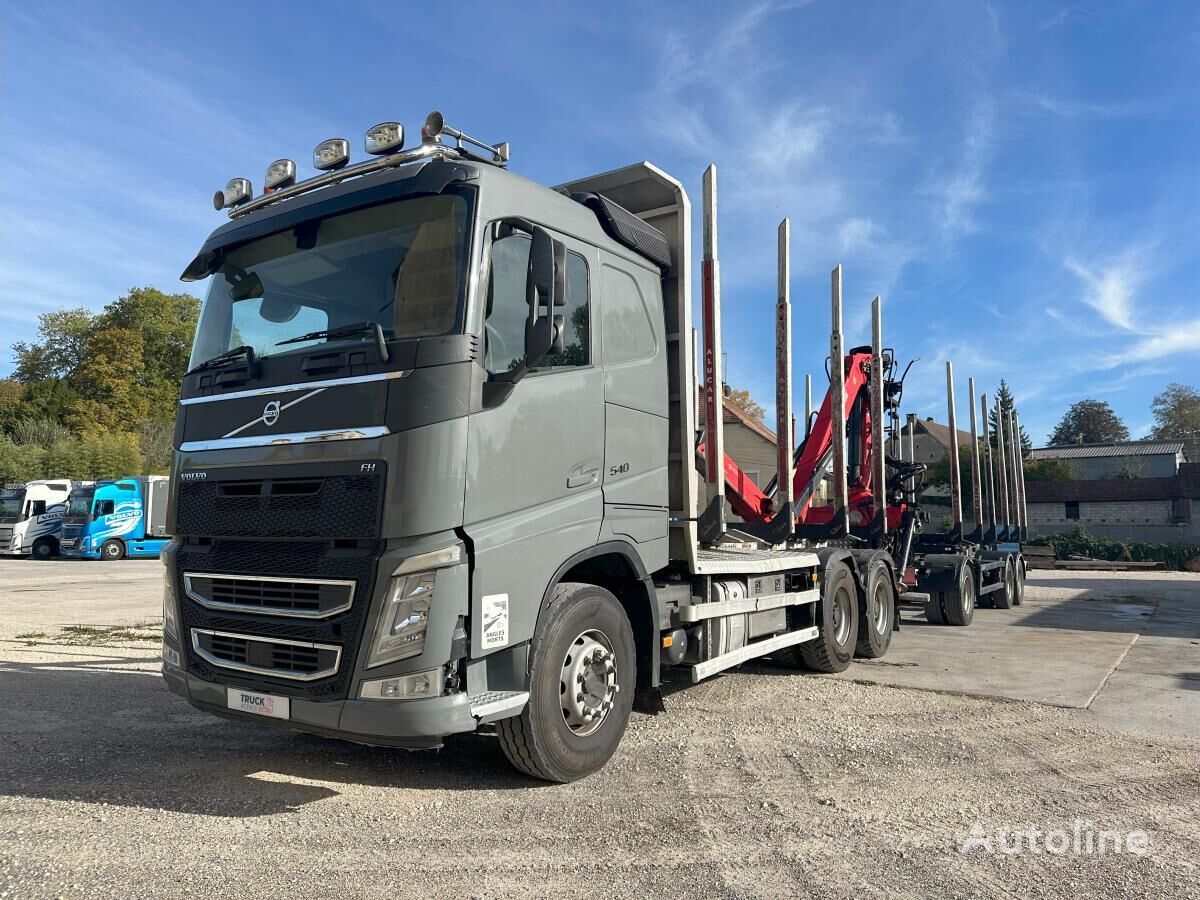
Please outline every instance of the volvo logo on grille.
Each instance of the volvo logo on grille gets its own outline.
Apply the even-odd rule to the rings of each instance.
[[[262,421],[267,427],[272,426],[276,423],[280,416],[281,408],[279,401],[270,401],[264,408],[262,415]]]
[[[190,481],[195,481],[202,480],[207,478],[207,472],[201,471],[192,471],[188,472],[183,472],[179,475],[181,480]]]

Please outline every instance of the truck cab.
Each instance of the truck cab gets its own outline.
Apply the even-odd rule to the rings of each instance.
[[[62,520],[61,555],[70,558],[117,560],[124,558],[157,557],[170,539],[164,527],[169,479],[163,476],[129,476],[80,486],[71,491]]]
[[[0,493],[0,554],[14,556],[31,555],[39,559],[48,559],[58,555],[60,546],[59,537],[65,502],[72,488],[72,481],[60,479],[34,481],[23,484],[7,484]]]

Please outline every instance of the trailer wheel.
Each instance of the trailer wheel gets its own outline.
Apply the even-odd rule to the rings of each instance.
[[[102,544],[101,551],[101,559],[105,561],[121,560],[125,555],[125,546],[120,540],[114,539],[109,539]]]
[[[1022,605],[1025,582],[1025,566],[1023,560],[1018,557],[1014,557],[1014,605],[1018,606]]]
[[[858,631],[858,614],[859,606],[855,582],[848,566],[843,562],[834,562],[828,568],[818,607],[819,636],[815,639],[785,650],[776,656],[786,665],[798,668],[803,667],[817,672],[832,673],[844,671],[852,662]]]
[[[40,561],[48,560],[54,557],[57,553],[57,546],[55,541],[51,538],[40,538],[33,544],[32,553],[33,558]]]
[[[1005,566],[1002,575],[1004,586],[1002,590],[992,592],[989,596],[993,599],[993,607],[1000,609],[1010,609],[1015,603],[1015,575],[1013,562],[1011,556],[1005,560]]]
[[[970,624],[973,618],[976,600],[976,582],[972,565],[964,560],[957,570],[956,589],[943,592],[942,613],[945,624],[957,626],[965,626]]]
[[[542,611],[530,649],[530,698],[520,715],[497,722],[500,744],[507,758],[518,770],[541,780],[564,783],[578,780],[600,769],[614,755],[627,726],[635,693],[636,667],[634,636],[624,609],[612,592],[591,584],[561,583],[555,589],[549,605]]]
[[[942,603],[935,592],[924,604],[924,610],[927,621],[931,624],[941,625],[945,623],[942,611]]]
[[[867,658],[882,658],[889,647],[895,623],[896,602],[895,589],[890,568],[882,559],[876,558],[869,562],[866,573],[866,590],[860,598],[858,637],[855,650],[857,656]]]

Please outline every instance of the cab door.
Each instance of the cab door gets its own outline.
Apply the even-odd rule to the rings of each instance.
[[[464,526],[474,545],[476,563],[472,594],[472,648],[476,657],[531,638],[543,591],[560,565],[578,551],[596,544],[604,512],[602,486],[604,423],[603,378],[594,337],[591,280],[597,264],[593,247],[558,233],[552,236],[565,244],[565,304],[554,311],[563,317],[563,349],[540,360],[505,398],[470,416]],[[485,277],[484,366],[490,376],[506,374],[523,358],[526,316],[526,276],[529,268],[530,236],[519,231],[491,240]],[[489,629],[482,629],[485,606]]]

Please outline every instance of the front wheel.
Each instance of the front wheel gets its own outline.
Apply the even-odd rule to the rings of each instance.
[[[564,783],[578,780],[600,769],[614,755],[629,721],[636,682],[636,659],[633,633],[624,609],[612,593],[596,585],[563,582],[556,587],[549,605],[542,612],[530,649],[530,699],[520,715],[496,723],[501,746],[510,762],[523,773],[548,781]]]
[[[122,541],[115,539],[109,539],[102,544],[101,551],[101,558],[105,561],[121,560],[125,555],[125,548]]]
[[[49,538],[43,538],[36,541],[32,548],[32,555],[35,559],[43,561],[53,558],[57,553],[57,546],[54,540]]]

